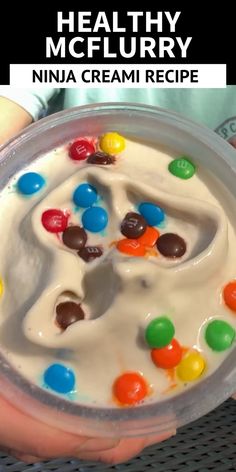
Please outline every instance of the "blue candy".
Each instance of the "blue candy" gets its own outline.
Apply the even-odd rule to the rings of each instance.
[[[45,180],[40,174],[33,172],[29,172],[24,174],[18,179],[17,186],[19,192],[25,195],[31,195],[39,191],[45,184]]]
[[[73,197],[73,202],[74,202],[76,206],[86,208],[91,206],[96,202],[98,197],[96,189],[91,185],[87,183],[82,183],[84,184],[79,185],[74,192]]]
[[[93,207],[86,210],[85,210],[82,216],[82,222],[85,229],[92,232],[96,233],[101,231],[107,226],[108,220],[108,215],[106,210],[100,207]]]
[[[53,390],[58,393],[65,394],[70,392],[74,389],[75,383],[75,376],[72,370],[62,364],[53,364],[48,367],[44,373],[44,381],[47,386]]]
[[[159,224],[164,220],[165,216],[165,214],[163,210],[158,206],[152,203],[148,202],[144,202],[139,205],[138,209],[141,214],[144,218],[149,226],[154,226]]]

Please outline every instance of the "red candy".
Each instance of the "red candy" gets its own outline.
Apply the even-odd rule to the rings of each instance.
[[[79,139],[72,143],[72,144],[69,149],[69,157],[74,160],[84,160],[96,151],[94,145],[85,139]]]
[[[121,404],[126,405],[133,405],[139,402],[145,398],[148,393],[148,389],[147,384],[145,380],[139,373],[133,372],[126,372],[117,378],[113,386],[113,392],[116,398]]]
[[[183,352],[182,348],[176,339],[172,339],[171,343],[166,346],[167,347],[162,348],[158,348],[152,349],[151,354],[152,360],[156,366],[165,369],[170,369],[176,367],[181,361]]]
[[[42,215],[42,216],[41,220],[44,227],[48,232],[55,233],[63,232],[67,228],[68,220],[68,215],[67,215],[60,210],[56,209],[50,209],[45,211]]]
[[[223,295],[225,303],[232,311],[236,312],[236,281],[230,281],[224,288]]]

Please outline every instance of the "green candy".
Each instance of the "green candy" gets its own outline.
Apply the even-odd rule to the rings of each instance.
[[[162,348],[166,346],[171,342],[173,338],[175,333],[175,329],[173,323],[165,316],[156,318],[149,323],[146,329],[145,333],[145,337],[146,341],[150,348]]]
[[[208,325],[205,332],[205,338],[208,345],[213,351],[217,351],[219,352],[224,351],[230,348],[235,338],[236,333],[234,328],[228,323],[224,321],[220,320],[212,320]]]
[[[194,175],[196,171],[196,167],[195,166],[189,159],[184,157],[180,157],[171,161],[168,167],[169,171],[175,176],[182,179],[186,180],[190,178]]]

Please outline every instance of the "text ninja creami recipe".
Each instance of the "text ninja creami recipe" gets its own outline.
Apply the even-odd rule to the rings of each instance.
[[[105,83],[121,83],[125,84],[132,83],[139,83],[144,81],[147,83],[171,83],[198,82],[198,70],[196,69],[188,70],[183,68],[179,70],[172,69],[164,70],[160,68],[155,70],[145,69],[137,69],[129,72],[123,69],[116,69],[112,71],[109,69],[89,69],[85,67],[80,71],[76,72],[72,69],[67,70],[63,69],[58,69],[54,70],[37,68],[33,69],[32,74],[32,79],[33,83],[74,83],[76,84],[85,83],[89,84],[94,83],[100,84]]]

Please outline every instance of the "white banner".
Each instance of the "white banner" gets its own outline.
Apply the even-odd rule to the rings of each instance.
[[[70,64],[51,64],[35,65],[29,64],[10,64],[10,86],[18,88],[36,87],[87,88],[97,88],[101,87],[106,88],[200,88],[222,88],[226,87],[226,64],[157,64],[153,65],[147,64],[82,64],[78,65]]]

